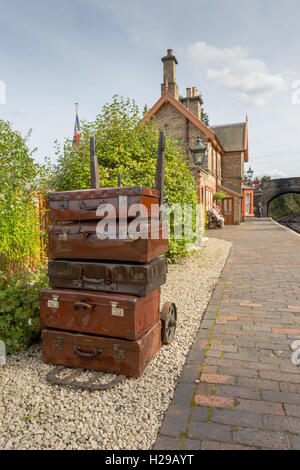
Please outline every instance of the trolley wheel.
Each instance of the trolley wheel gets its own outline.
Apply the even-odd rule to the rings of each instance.
[[[174,338],[176,329],[177,319],[177,312],[176,305],[171,302],[166,302],[163,306],[162,311],[160,317],[162,324],[162,344],[170,344]]]

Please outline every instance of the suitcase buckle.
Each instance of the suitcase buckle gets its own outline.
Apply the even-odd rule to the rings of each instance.
[[[113,345],[113,357],[116,359],[125,360],[125,350],[121,349],[120,350],[120,345],[114,344]]]
[[[55,336],[57,337],[53,340],[52,349],[55,350],[61,350],[63,349],[63,345],[64,337],[62,336]]]
[[[58,240],[63,241],[67,241],[68,239],[68,233],[66,232],[64,232],[58,235]]]
[[[47,304],[49,308],[53,308],[55,309],[59,308],[59,296],[54,295],[53,294],[52,299],[53,300],[49,299]]]
[[[118,307],[118,303],[116,302],[111,302],[112,312],[112,314],[113,316],[124,317],[124,308],[122,308]]]

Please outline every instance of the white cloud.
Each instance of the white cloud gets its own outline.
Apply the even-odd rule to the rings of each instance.
[[[201,69],[205,69],[207,78],[219,85],[230,89],[237,93],[242,100],[257,106],[265,106],[268,100],[273,94],[284,91],[288,88],[288,84],[283,74],[274,74],[270,73],[266,64],[261,60],[251,58],[247,49],[241,47],[225,48],[220,48],[201,42],[196,42],[188,47],[186,51],[187,60]]]
[[[275,169],[270,170],[267,172],[266,173],[267,175],[272,177],[273,178],[283,178],[287,177],[287,174],[282,171],[275,168]]]

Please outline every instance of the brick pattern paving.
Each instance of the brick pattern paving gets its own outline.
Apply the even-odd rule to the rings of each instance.
[[[190,352],[178,383],[175,393],[160,430],[154,449],[178,450],[231,449],[300,449],[300,367],[293,365],[291,344],[300,337],[300,238],[267,219],[250,221],[241,226],[226,227],[223,231],[212,231],[209,236],[233,241],[233,247],[215,291],[210,301],[195,342]]]

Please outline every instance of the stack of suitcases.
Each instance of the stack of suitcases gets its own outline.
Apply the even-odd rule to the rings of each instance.
[[[160,309],[160,286],[165,283],[167,271],[167,259],[160,256],[168,250],[168,240],[163,237],[163,226],[160,220],[155,221],[155,229],[151,231],[151,224],[147,222],[147,228],[142,229],[138,238],[130,236],[124,239],[118,236],[121,229],[121,220],[120,196],[127,198],[127,211],[133,204],[143,204],[148,210],[150,215],[152,205],[160,205],[160,191],[139,186],[131,187],[101,188],[96,184],[94,189],[49,193],[50,218],[58,225],[49,226],[49,277],[50,289],[43,289],[40,293],[43,357],[43,363],[101,371],[135,377],[141,376],[147,365],[159,351],[163,342],[170,342],[174,334],[176,326],[176,307],[170,303],[165,304],[161,314]],[[101,204],[111,204],[116,212],[116,237],[102,239],[96,231],[98,222],[104,217],[99,215],[97,210]],[[173,323],[167,325],[167,316],[173,307]],[[145,229],[147,234],[143,236]]]

